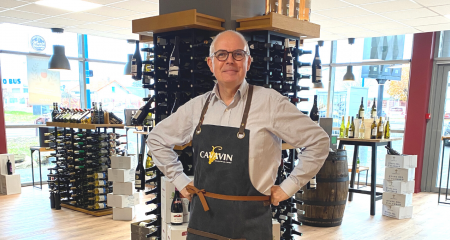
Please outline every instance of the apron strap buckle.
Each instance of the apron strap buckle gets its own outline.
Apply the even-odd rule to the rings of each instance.
[[[187,185],[186,188],[187,191],[192,194],[197,194],[199,197],[201,202],[204,209],[204,211],[209,211],[209,207],[207,203],[206,199],[204,195],[207,192],[203,189],[200,190],[194,186],[190,185]]]

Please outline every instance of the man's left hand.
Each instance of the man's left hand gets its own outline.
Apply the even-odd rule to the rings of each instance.
[[[273,206],[278,206],[279,204],[279,202],[286,200],[290,198],[282,189],[280,186],[276,185],[271,188],[271,204],[275,205]]]

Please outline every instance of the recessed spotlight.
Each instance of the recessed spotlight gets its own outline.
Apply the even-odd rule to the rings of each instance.
[[[103,6],[102,5],[85,1],[81,0],[42,0],[37,2],[36,3],[36,4],[44,6],[56,8],[71,11],[73,12],[84,11],[96,8]]]

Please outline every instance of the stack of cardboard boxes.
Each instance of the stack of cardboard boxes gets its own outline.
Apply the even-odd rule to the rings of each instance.
[[[384,193],[382,199],[383,207],[382,211],[385,216],[399,219],[412,218],[413,207],[412,204],[412,195],[414,191],[414,183],[415,169],[417,166],[417,155],[386,155],[385,170],[385,178],[383,186]]]
[[[16,174],[15,171],[15,162],[14,155],[12,154],[0,154],[0,194],[10,195],[11,194],[20,194],[21,192],[21,183],[20,174]],[[8,175],[7,165],[8,159],[8,157],[12,166],[12,175]]]
[[[135,169],[137,165],[137,160],[136,156],[111,156],[111,168],[108,169],[108,181],[113,181],[113,193],[109,193],[107,196],[107,204],[109,207],[113,207],[113,220],[124,220],[128,221],[133,220],[136,214],[134,206],[140,203],[139,193],[135,192],[135,184],[134,180],[135,176]]]

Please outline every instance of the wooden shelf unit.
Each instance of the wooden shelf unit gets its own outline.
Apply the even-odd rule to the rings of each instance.
[[[244,32],[267,31],[272,31],[296,37],[303,39],[312,38],[320,38],[320,25],[290,17],[275,13],[271,13],[264,16],[260,16],[249,18],[239,19],[235,21],[240,23],[240,27],[235,30],[237,31]]]
[[[226,20],[219,18],[215,17],[204,14],[198,13],[196,9],[193,9],[184,11],[172,13],[151,17],[133,20],[132,23],[132,32],[136,34],[144,35],[149,36],[153,36],[153,33],[159,33],[175,31],[190,28],[202,29],[206,30],[217,31],[221,31],[226,30],[221,26]]]
[[[53,122],[47,122],[46,125],[47,126],[61,127],[68,128],[88,129],[105,128],[124,128],[124,125],[122,124],[85,124],[73,123]]]
[[[390,142],[395,141],[402,140],[402,138],[397,138],[381,139],[367,139],[351,138],[338,138],[337,140],[349,141],[358,142]]]
[[[74,206],[69,204],[61,203],[61,207],[67,208],[73,210],[85,213],[91,215],[99,217],[113,214],[113,210],[112,208],[108,208],[100,210],[96,210],[92,211],[86,209],[80,208]]]

